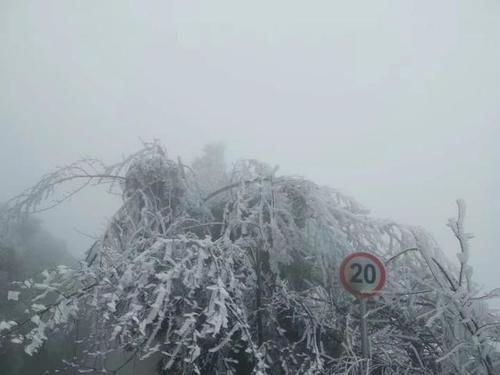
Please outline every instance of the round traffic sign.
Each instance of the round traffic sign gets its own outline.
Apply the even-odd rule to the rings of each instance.
[[[346,290],[358,297],[368,297],[373,295],[380,291],[384,286],[386,277],[384,265],[381,260],[372,254],[365,252],[355,252],[345,257],[340,266],[340,279],[342,284]]]

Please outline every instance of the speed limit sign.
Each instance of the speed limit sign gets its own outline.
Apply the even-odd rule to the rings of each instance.
[[[381,290],[384,286],[386,277],[385,268],[381,260],[372,254],[365,252],[355,252],[345,257],[340,266],[340,280],[345,289],[357,297],[362,298],[372,296]]]

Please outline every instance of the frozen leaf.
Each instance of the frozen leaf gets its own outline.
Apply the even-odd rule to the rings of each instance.
[[[18,300],[20,293],[21,292],[15,291],[8,291],[8,294],[7,299],[9,300],[18,301]]]
[[[17,323],[13,321],[0,321],[0,333],[5,330],[8,330],[17,325]]]

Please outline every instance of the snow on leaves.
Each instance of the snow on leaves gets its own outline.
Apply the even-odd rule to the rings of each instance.
[[[168,374],[203,374],[213,372],[231,374],[353,374],[363,361],[359,356],[358,305],[339,288],[336,269],[342,256],[354,250],[368,250],[386,259],[390,276],[385,293],[369,301],[369,319],[372,348],[371,368],[385,374],[438,374],[453,373],[492,374],[498,355],[495,348],[500,320],[488,308],[484,301],[497,296],[497,291],[481,295],[471,280],[469,234],[464,232],[465,205],[459,201],[459,216],[449,224],[460,244],[459,269],[446,260],[432,238],[421,230],[370,217],[367,211],[352,199],[336,191],[299,178],[276,176],[276,170],[254,160],[237,162],[232,171],[216,171],[217,178],[204,182],[184,164],[172,161],[156,142],[118,164],[108,167],[93,163],[87,178],[96,183],[117,179],[122,189],[123,204],[78,269],[59,267],[18,285],[20,291],[31,296],[26,320],[0,322],[3,337],[25,345],[26,353],[33,354],[42,346],[50,330],[70,326],[76,318],[92,320],[91,333],[84,343],[87,354],[102,365],[106,356],[115,351],[129,352],[132,358],[159,361],[159,367]],[[90,168],[88,162],[45,177],[37,186],[15,201],[10,213],[33,211],[64,179],[80,178],[82,168]],[[199,186],[215,188],[213,192],[202,191]],[[82,365],[78,365],[83,373],[89,370]],[[206,164],[198,161],[197,169]],[[218,180],[226,186],[215,186]]]

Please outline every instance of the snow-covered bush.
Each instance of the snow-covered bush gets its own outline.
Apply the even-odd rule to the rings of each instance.
[[[37,291],[25,319],[0,323],[2,339],[23,344],[28,354],[34,354],[49,336],[49,331],[70,325],[77,316],[91,323],[91,333],[84,341],[85,356],[66,363],[88,373],[118,373],[130,360],[158,360],[160,372],[167,374],[355,374],[363,361],[359,356],[358,305],[341,288],[337,279],[338,267],[343,256],[355,250],[371,251],[385,260],[390,276],[385,293],[369,300],[369,324],[371,345],[370,372],[376,374],[494,374],[499,319],[488,310],[487,298],[497,296],[495,291],[483,296],[471,280],[472,270],[468,264],[470,235],[463,230],[465,205],[459,200],[459,217],[449,223],[459,242],[460,249],[458,266],[447,260],[431,237],[420,229],[374,218],[354,200],[333,189],[300,178],[277,175],[277,170],[254,160],[236,162],[232,170],[203,170],[224,165],[219,156],[210,155],[210,150],[191,167],[170,159],[159,143],[151,143],[122,162],[112,166],[105,166],[95,160],[84,160],[46,176],[34,187],[10,202],[2,221],[3,235],[7,239],[10,224],[22,215],[45,209],[43,205],[61,183],[81,181],[74,193],[89,184],[109,183],[111,191],[121,190],[124,202],[78,268],[59,267],[45,272],[39,278],[18,283],[18,290]],[[116,368],[106,368],[105,359],[116,350],[128,353],[128,359]]]

